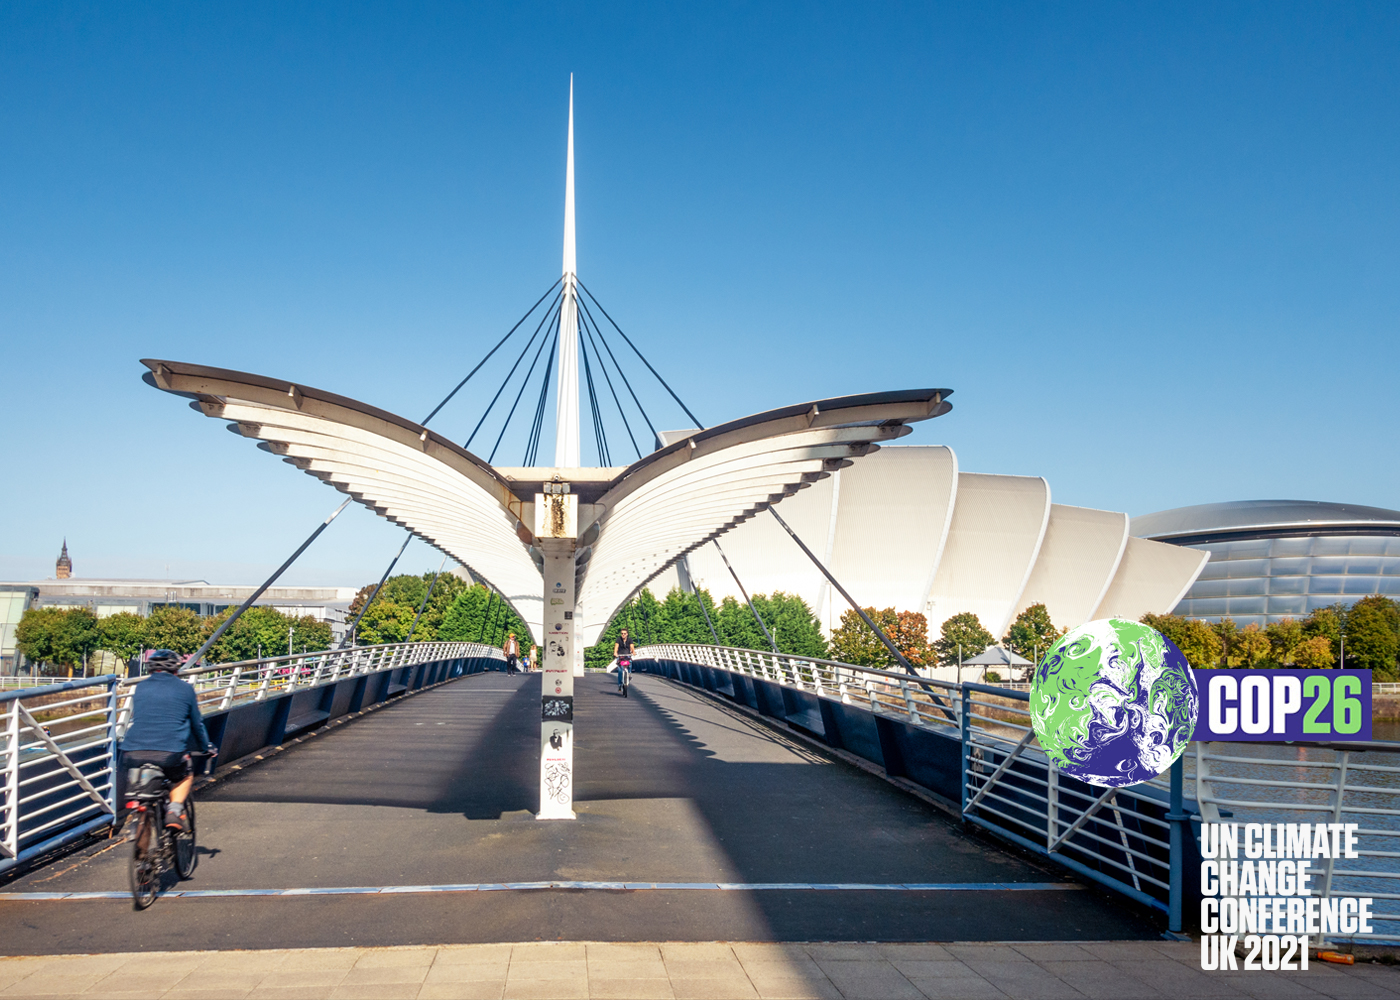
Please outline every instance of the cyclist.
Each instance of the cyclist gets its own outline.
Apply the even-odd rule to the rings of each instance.
[[[132,720],[122,741],[123,765],[128,768],[148,764],[161,767],[172,786],[170,793],[171,806],[166,813],[166,826],[184,832],[190,831],[184,804],[193,787],[192,750],[213,756],[218,752],[208,738],[193,686],[175,676],[183,662],[179,654],[167,649],[156,649],[146,658],[151,674],[134,688],[131,706]]]
[[[619,691],[625,698],[627,695],[627,688],[628,676],[631,670],[631,661],[635,647],[626,628],[621,628],[619,637],[614,646],[614,656],[617,661],[617,672]]]

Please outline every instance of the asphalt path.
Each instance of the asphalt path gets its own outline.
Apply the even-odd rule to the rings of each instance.
[[[605,674],[580,679],[576,690],[575,821],[538,822],[539,677],[488,673],[442,685],[317,736],[215,783],[197,798],[201,859],[193,880],[171,888],[238,891],[474,885],[531,882],[738,884],[766,886],[956,884],[982,888],[933,890],[771,888],[734,890],[572,888],[165,898],[138,914],[123,899],[0,900],[0,952],[11,954],[563,940],[918,940],[1126,940],[1158,936],[1151,920],[1083,885],[1015,892],[998,884],[1071,883],[1065,873],[1007,852],[897,788],[696,693],[656,677],[638,676],[625,700]],[[0,892],[122,892],[126,886],[126,848],[114,842],[76,853],[0,887]]]

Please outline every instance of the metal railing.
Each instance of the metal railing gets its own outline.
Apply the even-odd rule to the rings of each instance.
[[[961,771],[955,789],[910,775],[965,820],[1168,915],[1171,929],[1180,931],[1186,895],[1197,891],[1198,823],[1226,818],[1242,822],[1360,822],[1359,858],[1328,863],[1313,891],[1320,896],[1370,896],[1377,901],[1374,933],[1346,940],[1400,941],[1400,787],[1400,743],[1193,744],[1169,773],[1149,782],[1113,789],[1089,785],[1058,771],[1041,750],[1029,722],[1029,692],[968,682],[960,684],[806,657],[708,645],[658,645],[638,649],[636,659],[695,664],[866,711],[885,724],[955,743]],[[787,719],[840,747],[842,718],[796,705]],[[785,714],[780,704],[754,699],[765,714]],[[740,701],[737,686],[722,692]],[[702,676],[690,680],[720,690]]]
[[[117,747],[130,720],[132,695],[144,678],[124,679],[110,675],[0,692],[0,873],[113,823],[118,813]],[[388,674],[374,696],[380,701],[407,688],[388,685],[396,672],[435,682],[459,675],[446,669],[446,664],[505,660],[500,649],[473,643],[426,642],[362,647],[207,666],[180,675],[194,686],[203,716],[227,718],[242,709],[262,710],[258,703],[275,699],[286,704],[281,714],[264,712],[268,720],[261,732],[278,738],[289,729],[287,715],[294,698],[319,688],[328,699],[345,689],[345,681],[364,690],[362,678]],[[336,711],[354,710],[348,691],[345,699],[307,717],[319,721]],[[211,739],[220,744],[225,727],[211,726]]]
[[[346,678],[430,662],[485,656],[504,660],[504,654],[497,648],[475,643],[443,642],[424,642],[355,647],[212,665],[181,671],[180,676],[194,686],[201,710],[205,715],[274,696],[324,686]],[[131,699],[134,688],[144,677],[120,680],[117,727],[119,737],[129,724]]]

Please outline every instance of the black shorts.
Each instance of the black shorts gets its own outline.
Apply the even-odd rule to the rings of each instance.
[[[173,784],[177,784],[193,774],[193,767],[190,754],[186,752],[171,752],[138,750],[123,752],[123,767],[129,768],[138,767],[144,764],[150,764],[161,768],[167,781]]]

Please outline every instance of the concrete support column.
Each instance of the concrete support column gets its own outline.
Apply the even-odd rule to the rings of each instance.
[[[577,497],[567,494],[568,484],[545,484],[550,493],[536,495],[536,544],[543,557],[544,617],[541,653],[542,715],[540,765],[540,809],[537,819],[575,819],[572,807],[573,781],[573,728],[575,637],[575,556],[577,525]]]

